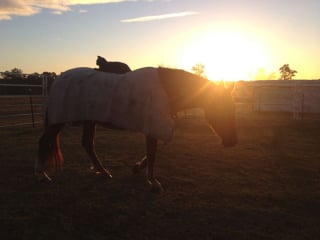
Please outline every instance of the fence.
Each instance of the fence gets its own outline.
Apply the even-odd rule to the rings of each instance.
[[[48,91],[48,81],[47,77],[43,77],[41,83],[42,84],[0,84],[0,86],[4,95],[0,96],[0,127],[18,126],[25,125],[31,125],[35,128],[35,125],[43,122],[43,114],[44,116],[46,98]],[[22,95],[12,95],[9,93],[24,94]],[[25,95],[27,94],[38,94],[36,95]]]
[[[237,83],[235,91],[235,98],[238,112],[281,112],[292,113],[294,119],[302,119],[310,115],[319,119],[320,113],[320,81],[309,81],[305,80],[299,81],[294,80],[290,81],[261,81],[243,82]],[[0,96],[0,127],[16,126],[21,125],[32,125],[33,127],[37,124],[42,123],[44,114],[48,85],[47,81],[43,81],[42,85],[36,85],[12,84],[16,87],[33,87],[41,88],[41,95],[17,96]],[[195,109],[191,109],[180,113],[176,116],[186,118],[203,117],[203,112]]]
[[[46,96],[0,96],[0,127],[18,126],[25,125],[32,125],[34,128],[36,124],[42,124],[44,115],[45,109]]]
[[[261,81],[243,82],[238,85],[238,90],[236,94],[237,98],[244,99],[252,104],[252,111],[261,112],[273,112],[292,113],[294,119],[302,119],[307,116],[311,116],[319,118],[320,110],[320,81],[316,80],[292,80],[290,81]]]

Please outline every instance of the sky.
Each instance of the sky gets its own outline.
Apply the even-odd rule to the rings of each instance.
[[[160,66],[184,69],[190,71],[195,64],[203,64],[208,78],[212,80],[236,80],[275,79],[279,78],[279,68],[284,64],[289,64],[290,68],[299,71],[293,79],[320,79],[320,0],[156,0],[0,0],[0,72],[17,68],[21,69],[24,73],[41,73],[45,71],[59,73],[74,67],[96,67],[95,62],[98,55],[105,57],[109,61],[121,61],[126,63],[133,69],[149,66],[156,67]]]

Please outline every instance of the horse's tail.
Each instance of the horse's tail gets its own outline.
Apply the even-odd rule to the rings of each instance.
[[[58,171],[63,171],[63,165],[64,161],[60,146],[59,134],[60,128],[61,130],[61,125],[53,125],[49,126],[48,121],[48,108],[46,111],[44,118],[44,134],[40,137],[39,141],[38,160],[36,164],[36,172],[44,172],[44,169],[50,175],[54,175]]]

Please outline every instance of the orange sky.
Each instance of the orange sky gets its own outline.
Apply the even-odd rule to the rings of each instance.
[[[114,1],[106,0],[34,1],[8,0],[1,3],[0,20],[1,37],[0,42],[0,72],[12,69],[16,67],[22,69],[24,73],[51,71],[58,73],[70,68],[82,66],[95,67],[96,56],[101,55],[112,61],[124,61],[133,69],[148,66],[165,66],[181,68],[190,71],[193,65],[200,63],[205,65],[206,75],[213,80],[246,80],[258,78],[263,79],[279,77],[279,68],[284,64],[289,64],[291,68],[299,71],[294,79],[320,79],[320,64],[318,59],[320,55],[320,20],[319,15],[320,1],[316,0],[299,1],[295,0],[272,1],[268,0],[220,0],[215,1],[207,0],[196,1],[166,0],[133,1],[121,0]]]

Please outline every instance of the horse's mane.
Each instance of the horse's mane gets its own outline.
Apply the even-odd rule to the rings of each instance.
[[[171,68],[163,67],[158,67],[158,69],[161,75],[161,72],[167,75],[171,79],[176,79],[176,80],[180,79],[185,82],[189,80],[190,81],[195,81],[204,83],[205,82],[211,81],[203,77],[193,73],[186,71],[182,69]]]
[[[159,67],[158,70],[159,75],[163,83],[175,86],[176,90],[179,89],[186,89],[191,88],[195,90],[195,89],[200,88],[205,85],[209,84],[214,86],[215,84],[211,81],[203,77],[181,69]]]
[[[198,102],[196,98],[206,95],[208,95],[203,92],[212,92],[208,89],[216,85],[213,82],[200,76],[181,69],[177,69],[160,67],[159,66],[158,71],[159,77],[170,99],[174,102],[189,102],[189,100],[196,102]]]

